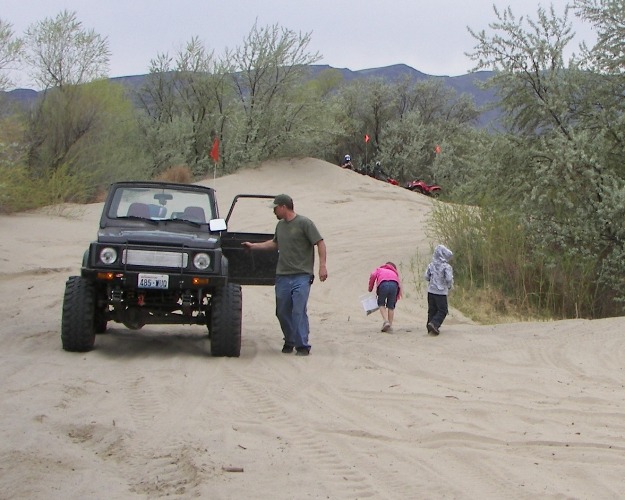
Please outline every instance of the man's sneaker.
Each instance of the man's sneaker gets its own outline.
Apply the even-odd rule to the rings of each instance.
[[[439,329],[431,322],[427,324],[427,329],[429,334],[434,335],[439,335]]]
[[[390,330],[391,326],[389,322],[388,321],[384,321],[383,325],[381,329],[382,332],[387,332]]]
[[[296,349],[296,355],[299,356],[308,356],[310,348],[306,347],[300,347]]]
[[[281,352],[284,353],[292,353],[294,348],[295,347],[285,344],[283,347]]]

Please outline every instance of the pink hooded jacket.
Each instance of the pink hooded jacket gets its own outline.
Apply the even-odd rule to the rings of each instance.
[[[381,282],[386,281],[393,281],[397,282],[398,286],[398,292],[397,299],[401,298],[401,285],[399,275],[397,269],[392,265],[387,263],[379,267],[372,272],[369,279],[369,286],[368,288],[369,292],[373,291],[374,287],[378,287]]]

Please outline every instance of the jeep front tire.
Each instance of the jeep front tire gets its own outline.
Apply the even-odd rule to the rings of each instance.
[[[80,276],[70,276],[66,283],[62,313],[61,337],[63,350],[74,352],[86,352],[93,348],[95,340],[95,317],[95,288],[89,281]]]
[[[242,294],[240,285],[229,283],[229,284],[216,290],[212,295],[211,304],[212,309],[210,331],[211,352],[212,356],[219,357],[239,357],[241,346],[242,312]]]

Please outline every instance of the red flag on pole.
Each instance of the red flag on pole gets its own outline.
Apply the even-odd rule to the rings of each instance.
[[[365,133],[364,139],[366,143],[369,142],[370,139],[368,135],[366,134]]]
[[[435,152],[436,154],[440,154],[441,152],[441,147],[437,144],[435,147]]]
[[[218,137],[215,137],[213,143],[210,153],[211,158],[213,159],[215,163],[218,163],[219,159],[219,141]]]

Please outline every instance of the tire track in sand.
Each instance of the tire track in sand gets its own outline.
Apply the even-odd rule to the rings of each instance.
[[[235,392],[247,401],[246,405],[234,410],[231,416],[234,426],[244,431],[248,425],[256,424],[260,420],[269,427],[277,429],[281,445],[288,450],[290,464],[301,463],[303,467],[317,471],[315,475],[323,479],[323,484],[327,485],[329,497],[340,498],[386,498],[384,490],[376,489],[362,472],[352,463],[348,463],[341,457],[350,455],[341,452],[342,448],[337,448],[336,441],[327,439],[325,434],[315,431],[316,424],[307,421],[302,407],[294,400],[292,388],[269,391],[262,379],[251,380],[242,376],[233,368],[226,366],[224,370],[229,381],[231,391]]]
[[[151,498],[177,496],[200,496],[200,487],[214,472],[215,468],[207,455],[205,447],[177,435],[175,428],[165,432],[159,432],[170,420],[166,414],[175,410],[176,406],[167,403],[182,395],[171,388],[167,387],[156,390],[151,381],[141,373],[125,374],[124,381],[116,391],[125,399],[127,414],[120,415],[109,424],[103,424],[94,420],[86,424],[60,425],[56,431],[83,450],[91,453],[94,459],[102,461],[104,467],[112,468],[113,474],[125,480],[129,491],[147,496]],[[57,407],[63,409],[69,406],[68,396],[72,399],[86,395],[86,391],[78,392],[69,387],[64,398]]]

